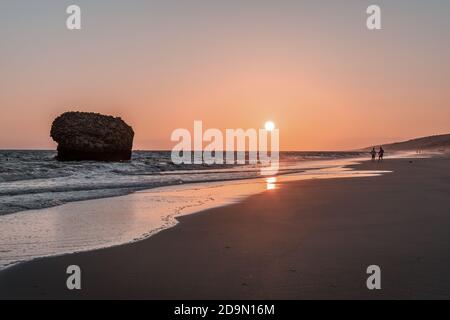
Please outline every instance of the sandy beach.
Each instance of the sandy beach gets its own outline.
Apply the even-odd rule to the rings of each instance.
[[[1,70],[0,93],[0,300],[150,300],[149,316],[156,319],[237,316],[286,318],[287,314],[301,315],[297,300],[393,300],[450,299],[450,1],[317,1],[171,1],[163,0],[141,1],[3,1],[0,6]]]
[[[367,162],[354,167],[358,170],[389,170],[394,172],[375,177],[363,177],[343,179],[310,180],[278,183],[275,188],[250,197],[239,203],[209,210],[179,218],[180,223],[143,241],[102,250],[35,260],[0,272],[0,299],[23,298],[54,299],[121,299],[347,299],[387,299],[450,298],[450,254],[450,192],[450,158],[433,158],[429,159],[401,159],[385,160],[382,164]],[[82,268],[82,291],[70,291],[66,289],[66,267],[75,264]],[[376,264],[382,269],[382,291],[369,291],[366,286],[366,267]]]

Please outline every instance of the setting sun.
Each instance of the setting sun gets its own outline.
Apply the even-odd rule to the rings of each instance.
[[[450,0],[346,1],[279,0],[257,1],[121,1],[117,0],[41,1],[0,0],[0,300],[149,300],[154,318],[272,318],[282,319],[302,306],[296,300],[447,300],[450,294],[450,239]]]
[[[265,129],[268,131],[273,131],[275,129],[275,125],[274,122],[270,121],[267,121],[265,124]]]

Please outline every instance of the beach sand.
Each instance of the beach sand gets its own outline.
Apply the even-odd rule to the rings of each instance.
[[[277,184],[276,188],[250,197],[239,203],[178,218],[181,223],[140,242],[94,251],[36,260],[13,267],[0,272],[0,299],[18,298],[61,299],[97,298],[116,299],[317,299],[371,299],[450,298],[450,158],[434,158],[430,159],[397,159],[376,163],[366,162],[354,167],[359,170],[390,170],[394,172],[375,177],[295,181]],[[82,270],[82,290],[70,291],[66,289],[66,267],[77,264]],[[366,288],[366,270],[369,265],[380,265],[382,273],[382,290],[371,291]]]

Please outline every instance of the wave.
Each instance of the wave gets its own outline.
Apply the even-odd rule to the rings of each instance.
[[[52,151],[0,151],[0,215],[8,214],[31,209],[38,209],[60,205],[69,202],[125,195],[140,190],[163,186],[199,182],[208,182],[247,179],[259,177],[260,173],[260,167],[256,165],[241,165],[237,166],[223,165],[174,165],[170,159],[170,152],[164,151],[142,151],[134,152],[132,160],[128,162],[106,163],[88,161],[82,162],[59,162],[55,160],[56,153]],[[278,174],[290,174],[300,172],[306,168],[320,167],[320,160],[351,158],[361,157],[361,153],[355,152],[283,152],[280,156],[280,169]]]

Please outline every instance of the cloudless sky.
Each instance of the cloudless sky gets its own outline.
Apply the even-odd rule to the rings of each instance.
[[[273,120],[280,129],[281,148],[285,150],[342,150],[434,134],[450,133],[450,1],[382,0],[313,1],[289,0],[140,0],[119,1],[113,0],[19,0],[0,2],[0,148],[55,148],[49,134],[52,119],[68,110],[92,111],[121,116],[136,130],[134,149],[171,149],[170,134],[176,128],[192,129],[194,120],[202,120],[206,128],[261,128],[266,120]],[[383,31],[369,31],[366,27],[366,7],[375,3],[381,6]],[[66,7],[73,3],[82,8],[82,31],[66,30]]]

